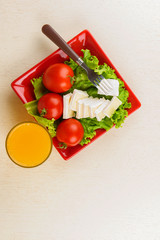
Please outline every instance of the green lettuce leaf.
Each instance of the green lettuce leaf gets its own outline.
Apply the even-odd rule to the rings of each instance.
[[[34,92],[36,99],[40,99],[43,95],[49,92],[44,86],[42,82],[42,76],[38,78],[33,78],[31,81],[32,84],[34,88]]]
[[[127,100],[129,96],[129,92],[123,88],[120,88],[119,94],[118,98],[123,102],[121,103],[125,103]]]
[[[105,63],[103,65],[99,65],[95,70],[95,71],[98,75],[102,75],[101,74],[105,77],[103,78],[110,79],[118,79],[115,73],[115,70],[111,68]]]
[[[55,121],[54,119],[50,120],[47,119],[40,116],[39,115],[37,108],[38,100],[34,100],[34,101],[29,102],[25,104],[24,105],[28,113],[35,118],[38,123],[42,125],[46,128],[47,128],[48,132],[50,133],[51,137],[54,137],[56,134]]]
[[[100,121],[99,120],[98,122],[96,118],[90,119],[92,118],[83,118],[78,120],[81,122],[81,123],[84,129],[84,136],[81,142],[80,141],[80,145],[84,146],[82,145],[89,143],[92,138],[96,135],[96,131],[94,130],[101,129],[105,129],[107,132],[111,127],[112,129],[113,124],[112,120],[107,117],[106,117]]]
[[[116,128],[122,127],[121,126],[124,121],[126,116],[127,118],[128,114],[128,111],[125,109],[124,108],[122,104],[115,112],[112,116],[111,119],[113,123],[114,123]]]
[[[78,64],[70,58],[70,60],[68,61],[63,62],[68,65],[72,68],[73,72],[78,66]]]
[[[87,50],[82,49],[81,51],[82,51],[84,55],[83,60],[89,68],[95,70],[98,66],[99,61],[97,57],[96,56],[92,56],[90,52],[90,50],[86,49]]]

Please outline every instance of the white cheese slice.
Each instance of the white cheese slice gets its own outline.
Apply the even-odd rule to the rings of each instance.
[[[77,105],[77,107],[76,118],[81,119],[79,118],[83,118],[83,114],[84,104],[83,104],[86,99],[87,99],[89,98],[85,98],[78,100]]]
[[[113,97],[112,100],[111,100],[109,105],[105,108],[104,109],[103,111],[105,115],[105,117],[106,115],[109,119],[118,108],[122,103],[117,97]]]
[[[70,109],[70,102],[72,95],[72,93],[70,93],[63,96],[63,119],[73,118],[72,117],[74,116],[74,112]]]
[[[70,109],[74,111],[77,111],[77,104],[78,100],[85,98],[89,97],[88,96],[87,92],[75,89],[74,89],[70,104]]]
[[[96,109],[106,100],[103,98],[99,99],[94,99],[94,101],[89,105],[90,111],[90,118],[94,118],[95,117],[95,113]]]
[[[98,94],[102,94],[107,96],[118,96],[119,94],[119,81],[115,79],[103,79],[100,83],[98,89]],[[102,90],[103,88],[104,92]],[[104,89],[105,87],[105,90]],[[104,93],[105,91],[105,94]]]
[[[87,98],[86,98],[83,103],[83,118],[91,117],[90,116],[90,107],[89,109],[90,104],[95,100],[91,97]]]
[[[104,102],[96,109],[95,114],[96,117],[98,121],[101,121],[105,116],[104,111],[103,113],[104,108],[105,108],[109,105],[110,101],[108,100],[107,100]]]

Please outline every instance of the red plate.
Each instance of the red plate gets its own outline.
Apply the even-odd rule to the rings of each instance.
[[[12,82],[11,86],[23,103],[27,103],[35,99],[32,85],[30,81],[32,78],[36,78],[42,75],[46,68],[47,68],[52,64],[60,62],[63,62],[69,58],[62,50],[59,49],[53,53],[25,73],[18,78]],[[132,108],[127,111],[129,115],[139,108],[141,104],[135,95],[128,86],[114,66],[104,52],[94,38],[88,30],[84,30],[68,42],[74,51],[80,56],[82,56],[81,49],[89,49],[91,52],[91,54],[97,56],[100,64],[106,63],[115,70],[116,75],[125,83],[125,87],[129,92],[129,100],[132,104]],[[53,144],[62,157],[67,160],[77,153],[88,145],[83,146],[78,145],[74,147],[69,147],[66,149],[62,149],[58,148],[58,140],[55,138],[53,138]],[[100,129],[96,131],[96,136],[90,141],[92,142],[107,131]]]

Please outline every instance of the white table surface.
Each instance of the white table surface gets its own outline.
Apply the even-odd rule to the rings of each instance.
[[[160,102],[159,98],[160,76],[160,0],[154,0],[62,0],[32,0],[0,0],[0,41],[1,45],[0,56],[0,182],[0,239],[5,240],[135,240],[160,240],[160,133]],[[84,29],[88,29],[93,35],[135,93],[142,103],[142,107],[126,120],[123,128],[111,130],[66,163],[54,148],[51,155],[45,163],[35,169],[23,169],[13,164],[9,159],[5,150],[5,139],[8,132],[15,124],[28,120],[33,120],[26,112],[21,102],[11,88],[10,83],[19,76],[55,50],[56,46],[41,34],[41,26],[46,23],[51,24],[67,41]]]

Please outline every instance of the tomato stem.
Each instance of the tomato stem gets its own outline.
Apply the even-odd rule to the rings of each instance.
[[[71,84],[72,86],[75,81],[75,76],[71,77],[70,75],[66,76],[71,78],[70,79]]]
[[[59,146],[58,148],[62,149],[66,149],[67,148],[67,144],[62,142],[61,143],[60,141]]]
[[[47,114],[47,110],[44,108],[43,108],[40,114],[41,117],[45,116]]]

